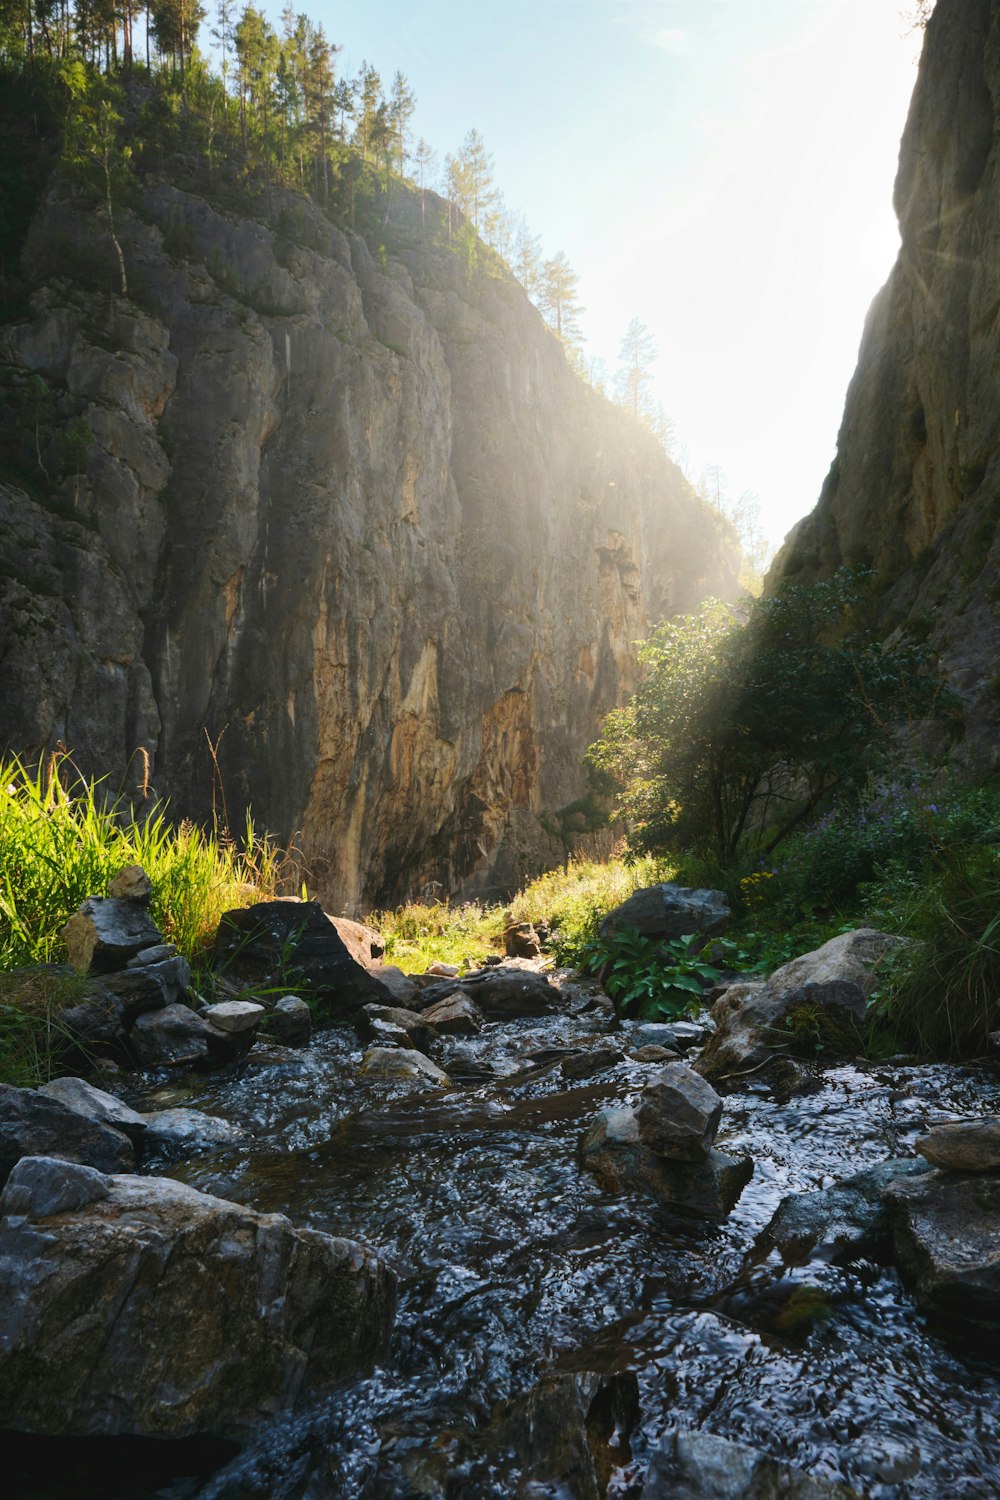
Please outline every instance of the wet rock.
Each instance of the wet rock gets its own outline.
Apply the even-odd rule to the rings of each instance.
[[[139,1066],[145,1068],[187,1065],[200,1062],[208,1057],[212,1033],[205,1021],[186,1005],[174,1004],[158,1010],[146,1012],[137,1018],[130,1035],[130,1044]]]
[[[457,1048],[447,1057],[447,1070],[449,1078],[454,1082],[469,1085],[475,1085],[492,1080],[497,1076],[495,1067],[487,1061],[461,1048]]]
[[[671,939],[697,932],[712,936],[720,935],[727,926],[731,913],[725,894],[720,891],[686,888],[667,883],[638,890],[623,903],[606,915],[601,924],[600,933],[606,938],[623,929],[633,929],[648,936]]]
[[[129,901],[145,907],[149,904],[152,894],[152,886],[148,876],[141,866],[131,865],[122,869],[111,881],[108,888],[108,896],[113,899]]]
[[[423,1053],[438,1039],[438,1032],[425,1015],[399,1007],[369,1005],[362,1008],[354,1017],[355,1028],[362,1039],[386,1046],[411,1047]]]
[[[633,1028],[630,1038],[634,1046],[656,1045],[683,1052],[707,1042],[716,1028],[707,1016],[696,1020],[682,1020],[665,1023],[646,1023]]]
[[[18,1161],[24,1156],[45,1155],[87,1165],[106,1172],[128,1171],[136,1164],[132,1143],[120,1130],[83,1115],[59,1100],[36,1091],[0,1084],[0,1184],[5,1182]]]
[[[877,966],[900,940],[868,928],[839,935],[818,949],[793,960],[763,981],[736,983],[714,1004],[711,1015],[717,1029],[696,1063],[697,1070],[715,1083],[737,1085],[739,1079],[768,1065],[778,1049],[802,1055],[853,1056],[861,1046],[860,1027],[864,1020],[867,998],[877,982]]]
[[[633,1050],[630,1055],[636,1061],[649,1064],[663,1063],[671,1061],[680,1060],[680,1054],[672,1049],[654,1044],[641,1046]]]
[[[127,961],[145,948],[160,944],[163,938],[144,907],[132,901],[112,898],[89,897],[74,916],[65,925],[60,934],[65,944],[70,962],[77,971],[105,974],[125,967]]]
[[[568,1080],[576,1080],[586,1078],[608,1070],[623,1061],[624,1055],[621,1047],[612,1045],[596,1047],[573,1053],[562,1061],[560,1070],[563,1077]]]
[[[478,1447],[485,1452],[490,1473],[508,1476],[512,1495],[557,1495],[565,1500],[602,1500],[610,1472],[628,1460],[627,1439],[639,1422],[638,1383],[632,1374],[601,1375],[588,1372],[546,1375],[526,1394],[498,1404]]]
[[[126,963],[126,969],[131,969],[147,967],[159,963],[176,956],[177,952],[176,946],[171,943],[160,943],[151,947],[143,949]]]
[[[640,1500],[860,1500],[853,1491],[842,1485],[815,1478],[790,1464],[774,1459],[757,1449],[702,1431],[686,1431],[674,1429],[665,1434],[649,1468]]]
[[[580,1152],[582,1163],[606,1189],[617,1192],[637,1189],[679,1213],[718,1220],[730,1212],[754,1172],[750,1158],[734,1158],[714,1148],[702,1162],[677,1161],[663,1157],[641,1141],[635,1112],[626,1106],[599,1112],[581,1141]]]
[[[449,1081],[447,1074],[419,1051],[395,1047],[373,1046],[365,1052],[359,1071],[365,1076],[395,1081],[411,1080],[422,1084],[447,1085]]]
[[[1000,1175],[945,1173],[934,1169],[888,1186],[886,1197],[890,1212],[895,1257],[905,1281],[912,1287],[920,1304],[928,1311],[957,1321],[1000,1327]]]
[[[58,1102],[79,1115],[117,1130],[137,1142],[146,1134],[147,1118],[113,1095],[93,1086],[81,1078],[67,1077],[57,1079],[40,1086],[36,1092]],[[32,1154],[51,1154],[45,1151]]]
[[[897,1181],[929,1171],[926,1163],[906,1158],[891,1160],[818,1191],[785,1196],[757,1243],[761,1255],[776,1247],[787,1265],[802,1264],[818,1252],[825,1258],[838,1262],[887,1253],[892,1225],[884,1194],[888,1187]]]
[[[81,1061],[73,1065],[85,1065],[85,1060],[96,1055],[110,1055],[122,1059],[125,1054],[126,1032],[125,1024],[126,1006],[122,999],[99,980],[90,980],[83,996],[75,1003],[60,1007],[57,1013],[58,1028],[68,1043],[64,1060],[70,1059],[76,1048],[82,1054]]]
[[[227,1034],[239,1034],[256,1030],[262,1023],[266,1015],[265,1007],[255,1002],[243,1001],[226,1001],[208,1007],[201,1013],[202,1019],[215,1028]]]
[[[639,1138],[644,1144],[661,1155],[677,1161],[698,1162],[706,1159],[712,1148],[722,1115],[722,1100],[707,1081],[682,1062],[669,1064],[644,1087],[636,1113]]]
[[[268,1033],[277,1041],[286,1046],[294,1047],[307,1045],[311,1041],[312,1031],[312,1017],[308,1005],[300,997],[289,995],[280,998],[268,1016],[266,1026]]]
[[[273,901],[227,912],[221,919],[214,950],[215,964],[248,984],[266,988],[295,975],[293,982],[307,984],[310,990],[335,1016],[348,1016],[366,1003],[391,1004],[391,995],[375,976],[353,958],[334,924],[315,902]]]
[[[218,1117],[205,1114],[197,1109],[174,1108],[150,1112],[140,1117],[145,1125],[143,1148],[145,1155],[155,1154],[169,1159],[183,1157],[229,1144],[241,1138],[243,1133],[238,1126]]]
[[[6,1426],[39,1434],[181,1436],[204,1433],[241,1439],[325,1387],[367,1370],[384,1346],[394,1313],[395,1278],[373,1252],[355,1242],[292,1226],[283,1215],[257,1213],[167,1179],[109,1175],[37,1156],[17,1164],[0,1202],[0,1396]]]
[[[993,1116],[971,1121],[946,1122],[932,1127],[926,1135],[917,1139],[915,1148],[932,1166],[946,1170],[977,1172],[1000,1170],[1000,1117]]]
[[[477,1035],[485,1023],[485,1018],[477,1005],[462,990],[455,990],[448,996],[436,1002],[423,1011],[423,1018],[443,1035]]]
[[[537,932],[531,922],[511,923],[505,930],[504,935],[505,954],[510,957],[535,958],[541,954],[541,943]]]

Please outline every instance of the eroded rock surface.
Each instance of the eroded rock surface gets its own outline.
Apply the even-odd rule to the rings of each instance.
[[[36,1433],[176,1437],[199,1433],[246,1438],[265,1420],[294,1409],[307,1394],[368,1369],[386,1342],[394,1311],[395,1278],[373,1252],[352,1241],[293,1226],[281,1214],[264,1214],[203,1194],[170,1179],[115,1176],[50,1158],[33,1156],[15,1167],[0,1202],[0,1399],[7,1426]]]

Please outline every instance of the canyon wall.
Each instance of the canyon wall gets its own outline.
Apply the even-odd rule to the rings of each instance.
[[[791,533],[773,568],[769,588],[783,577],[805,582],[847,563],[871,563],[878,569],[884,624],[938,647],[951,682],[966,705],[965,759],[981,775],[1000,768],[1000,258],[1000,7],[994,0],[939,0],[926,31],[919,76],[902,140],[894,200],[903,240],[896,267],[870,309],[838,439],[837,455],[815,510]]]
[[[148,180],[119,226],[129,286],[122,296],[108,224],[64,185],[49,187],[23,247],[23,304],[0,330],[0,432],[7,448],[0,489],[0,743],[30,756],[63,741],[82,770],[135,793],[145,749],[155,790],[177,818],[222,816],[237,829],[246,808],[281,841],[295,843],[312,890],[341,911],[426,893],[497,894],[559,855],[537,818],[581,795],[580,754],[634,681],[633,645],[660,616],[736,590],[732,544],[649,435],[570,372],[561,347],[516,282],[484,251],[473,266],[448,245],[439,203],[400,192],[380,233],[342,233],[306,200],[276,191],[256,217],[163,177]]]

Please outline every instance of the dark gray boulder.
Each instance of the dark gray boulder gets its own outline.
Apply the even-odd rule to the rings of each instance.
[[[45,1155],[90,1166],[105,1172],[129,1171],[136,1163],[132,1143],[120,1130],[79,1113],[62,1102],[36,1091],[0,1084],[0,1184],[5,1182],[18,1161],[25,1156]]]
[[[263,1214],[198,1192],[171,1179],[109,1175],[42,1156],[19,1162],[0,1201],[0,1404],[7,1427],[41,1434],[248,1437],[268,1420],[292,1411],[313,1393],[368,1370],[385,1345],[394,1312],[395,1277],[373,1252],[355,1242],[292,1226],[282,1214]]]
[[[361,1008],[354,1016],[354,1025],[362,1040],[387,1045],[411,1047],[425,1053],[438,1038],[438,1033],[433,1025],[421,1014],[401,1007],[369,1005]]]
[[[293,1047],[306,1045],[310,1042],[312,1033],[312,1016],[308,1005],[299,996],[287,995],[278,1000],[273,1009],[268,1015],[265,1025],[267,1033],[282,1045]]]
[[[608,937],[624,929],[633,929],[647,936],[671,939],[698,932],[710,936],[720,935],[728,924],[731,914],[727,898],[722,891],[687,888],[665,883],[638,890],[623,903],[608,913],[600,925],[601,936]]]
[[[348,1016],[366,1004],[393,1005],[392,996],[385,986],[351,955],[336,926],[317,903],[276,900],[226,912],[221,919],[214,947],[214,963],[230,977],[241,980],[248,988],[268,989],[279,983],[307,985],[311,994],[335,1016]]]
[[[920,1304],[928,1311],[954,1321],[1000,1328],[1000,1175],[945,1173],[934,1169],[889,1185],[886,1196],[890,1211],[895,1258],[905,1281],[912,1287]]]
[[[480,1032],[486,1020],[476,1003],[461,990],[454,990],[451,994],[427,1007],[423,1012],[424,1019],[443,1035],[475,1035]]]
[[[189,1007],[181,1004],[176,1004],[144,1013],[137,1018],[130,1034],[130,1047],[139,1066],[145,1068],[189,1065],[201,1062],[208,1058],[212,1032],[206,1022]]]
[[[679,1161],[663,1157],[641,1141],[636,1113],[627,1106],[600,1111],[580,1143],[580,1163],[595,1176],[602,1186],[613,1192],[638,1191],[657,1200],[675,1212],[694,1217],[718,1220],[728,1215],[754,1172],[751,1158],[735,1158],[713,1148],[705,1158],[697,1162]]]
[[[762,1451],[706,1432],[674,1429],[665,1433],[649,1467],[640,1500],[861,1500],[849,1487],[814,1477],[788,1463],[771,1458]]]
[[[162,936],[143,905],[133,901],[111,898],[89,897],[64,926],[61,933],[71,963],[79,972],[108,973],[125,967],[127,961],[142,950],[162,943]]]
[[[891,1237],[891,1218],[885,1195],[888,1188],[897,1181],[930,1171],[926,1163],[908,1157],[889,1161],[820,1190],[783,1197],[771,1221],[758,1238],[758,1252],[764,1256],[776,1247],[787,1265],[801,1264],[817,1253],[832,1261],[846,1261],[862,1256],[887,1254]]]
[[[931,1165],[945,1170],[980,1172],[1000,1170],[1000,1117],[993,1116],[975,1120],[947,1122],[933,1126],[926,1135],[916,1139],[915,1148]]]
[[[722,1115],[722,1100],[708,1082],[683,1062],[668,1063],[643,1089],[636,1112],[639,1140],[661,1155],[678,1161],[697,1162],[705,1160],[712,1148]]]

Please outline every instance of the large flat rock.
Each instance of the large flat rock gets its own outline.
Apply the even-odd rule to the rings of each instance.
[[[204,1194],[170,1179],[114,1176],[43,1156],[19,1162],[0,1201],[0,1405],[8,1428],[46,1434],[178,1437],[201,1433],[244,1439],[269,1419],[294,1410],[308,1395],[368,1369],[385,1344],[394,1313],[395,1278],[374,1252],[354,1242],[294,1226],[281,1214],[263,1214]]]

